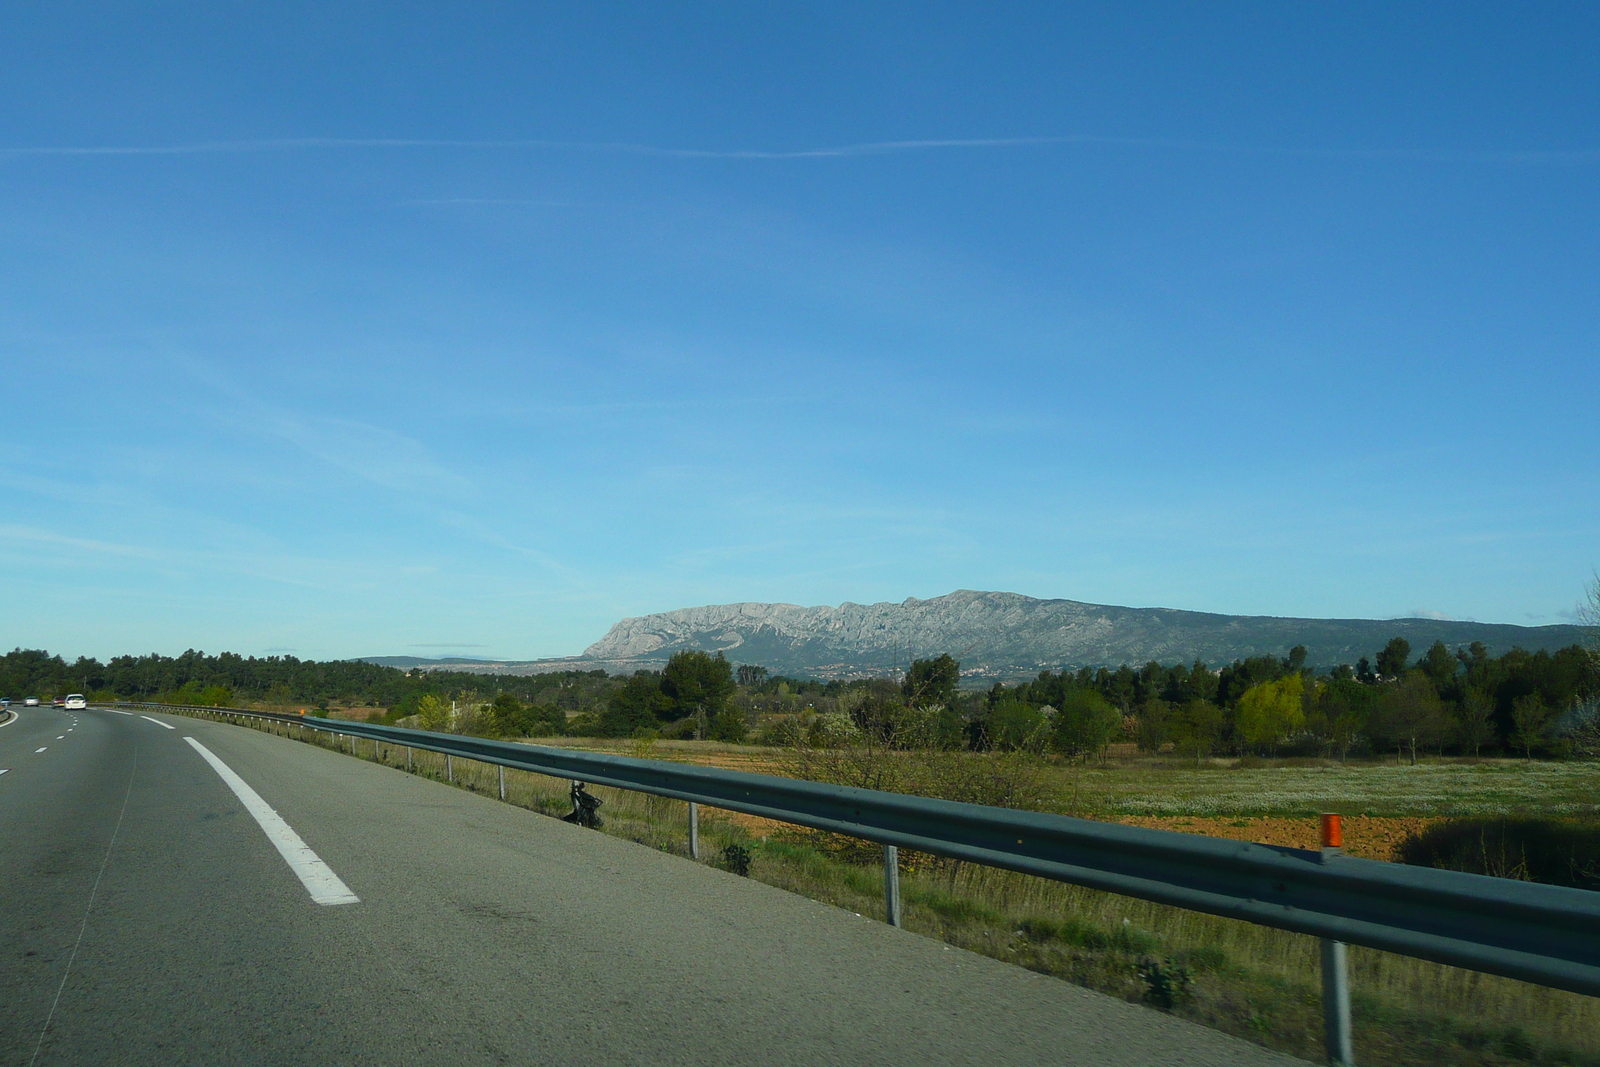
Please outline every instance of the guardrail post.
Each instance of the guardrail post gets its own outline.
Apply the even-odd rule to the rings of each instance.
[[[506,799],[505,776],[505,769],[504,765],[499,765],[497,769],[498,771],[498,790],[499,800],[503,801]]]
[[[407,770],[409,772],[413,771],[413,750],[410,746],[406,746],[406,752]]]
[[[886,920],[889,925],[897,927],[901,926],[901,904],[898,865],[898,848],[893,845],[883,845],[883,851],[885,882],[885,898]]]
[[[699,831],[699,805],[693,801],[688,803],[689,854],[692,859],[698,860],[700,856]]]
[[[1354,1067],[1351,1011],[1348,978],[1347,946],[1344,942],[1322,939],[1321,944],[1322,996],[1325,1030],[1325,1050],[1329,1064],[1335,1067]],[[1340,814],[1324,813],[1320,816],[1321,830],[1321,861],[1327,863],[1342,853],[1342,828]]]
[[[1352,1025],[1348,984],[1347,947],[1345,943],[1331,940],[1321,940],[1321,955],[1323,986],[1322,990],[1325,1030],[1325,1045],[1329,1064],[1335,1067],[1354,1067],[1352,1043]]]
[[[448,752],[445,756],[445,764],[447,775],[447,781],[453,784],[453,769],[452,756]]]

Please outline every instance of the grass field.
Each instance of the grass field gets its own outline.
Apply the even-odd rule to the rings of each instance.
[[[1109,815],[1308,816],[1325,810],[1355,815],[1436,817],[1513,814],[1592,814],[1600,811],[1600,782],[1594,763],[1495,759],[1426,761],[1413,766],[1392,762],[1339,764],[1307,761],[1299,765],[1194,768],[1142,760],[1072,771],[1086,812]]]
[[[1312,1061],[1322,1061],[1318,942],[1310,938],[973,865],[906,854],[903,866],[904,925],[909,930],[1135,1002],[1151,1002],[1162,989],[1172,994],[1172,1013]],[[1293,833],[1313,836],[1317,811],[1337,809],[1389,829],[1456,814],[1593,811],[1600,778],[1593,765],[1482,761],[1330,765],[1315,763],[1204,767],[1120,758],[1103,765],[1049,767],[1055,808],[1081,814],[1262,840]],[[1358,1063],[1408,1065],[1572,1064],[1600,1067],[1600,1000],[1360,948],[1350,949]],[[730,844],[751,851],[751,877],[867,916],[883,913],[881,865],[874,847],[703,808],[702,861],[717,865]],[[687,855],[685,804],[618,790],[595,789],[604,800],[605,831],[662,851]],[[770,773],[785,769],[784,751],[690,742],[661,742],[646,751],[631,743],[563,740],[563,744]],[[565,781],[508,770],[507,801],[554,816],[569,811]],[[494,797],[498,791],[496,768],[466,760],[453,760],[454,784]],[[404,768],[405,752],[358,741],[357,755]],[[416,751],[412,771],[444,780],[444,757]]]
[[[1377,761],[1293,760],[1278,761],[1215,759],[1197,767],[1185,760],[1143,757],[1121,752],[1101,764],[1046,760],[1052,780],[1052,809],[1088,817],[1169,816],[1313,817],[1323,811],[1386,817],[1437,817],[1510,814],[1600,814],[1600,765],[1578,761],[1527,761],[1519,759],[1426,759],[1413,766],[1390,759]],[[661,741],[651,747],[652,758],[701,763],[762,773],[784,774],[790,762],[787,750],[691,741]],[[560,747],[627,753],[633,742],[582,738],[561,738]]]

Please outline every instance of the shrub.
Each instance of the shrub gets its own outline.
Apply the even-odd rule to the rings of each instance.
[[[1187,969],[1171,960],[1145,956],[1137,966],[1137,972],[1146,985],[1144,997],[1146,1002],[1163,1011],[1171,1011],[1177,1003],[1188,995],[1192,986],[1192,979]]]
[[[1120,715],[1096,690],[1084,689],[1067,694],[1054,720],[1057,744],[1066,754],[1086,756],[1100,754],[1112,740],[1120,726]]]
[[[1395,851],[1399,859],[1407,864],[1587,889],[1600,889],[1600,821],[1522,818],[1453,820],[1435,825],[1404,840]]]
[[[1018,701],[1004,701],[991,710],[985,723],[985,737],[990,746],[1003,750],[1041,751],[1047,746],[1050,721],[1040,709]]]
[[[442,699],[433,694],[426,694],[419,701],[417,707],[418,726],[424,730],[440,732],[448,728],[450,716],[450,709]]]
[[[745,713],[737,708],[728,708],[717,713],[712,719],[710,724],[709,735],[712,740],[735,743],[743,743],[746,739],[748,728]]]
[[[724,863],[728,870],[742,877],[749,877],[752,853],[746,848],[738,844],[729,844],[723,851],[723,857]]]

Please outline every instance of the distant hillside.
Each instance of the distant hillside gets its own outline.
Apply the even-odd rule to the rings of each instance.
[[[499,661],[467,657],[449,657],[429,658],[409,656],[360,657],[359,662],[363,662],[406,670],[418,667],[437,668],[448,666],[454,667],[458,666],[470,669],[477,666],[490,665]]]
[[[1009,677],[1065,667],[1202,661],[1214,666],[1257,654],[1283,655],[1295,644],[1307,645],[1309,665],[1328,667],[1372,656],[1393,636],[1405,637],[1418,653],[1439,639],[1452,649],[1480,641],[1495,655],[1517,646],[1530,650],[1553,649],[1580,642],[1583,632],[1576,626],[1532,627],[1423,619],[1308,619],[1225,615],[1161,608],[1128,608],[1059,600],[1042,600],[1011,593],[962,590],[934,599],[836,607],[754,603],[698,607],[621,620],[580,658],[549,662],[571,670],[586,662],[618,668],[657,665],[682,648],[723,652],[734,662],[759,664],[781,674],[846,677],[902,670],[911,659],[949,652],[961,660],[965,673],[982,677]]]

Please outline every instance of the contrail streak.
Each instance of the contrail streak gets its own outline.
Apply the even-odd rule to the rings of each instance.
[[[1397,148],[1381,149],[1258,146],[1177,139],[1071,135],[995,138],[908,139],[795,150],[674,148],[622,142],[589,142],[540,139],[478,140],[404,138],[292,138],[216,141],[169,145],[41,146],[0,147],[0,158],[195,155],[311,150],[434,149],[494,150],[516,149],[623,154],[668,158],[722,160],[792,160],[842,158],[960,149],[1096,146],[1204,153],[1296,157],[1394,159],[1424,162],[1510,164],[1573,163],[1600,160],[1600,149],[1501,151],[1463,151]]]

